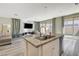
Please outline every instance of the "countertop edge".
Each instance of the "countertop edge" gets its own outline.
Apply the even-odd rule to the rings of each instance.
[[[27,40],[25,37],[23,37],[25,40],[37,48],[40,46],[41,46],[49,42],[56,40],[56,39],[61,37],[65,35],[60,35],[62,36],[56,37],[53,39],[43,43],[39,45],[36,45]]]

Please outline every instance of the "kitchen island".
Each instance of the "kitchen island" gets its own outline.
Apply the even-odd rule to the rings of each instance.
[[[48,38],[45,40],[41,40],[38,38],[33,37],[35,36],[29,37],[24,37],[24,38],[26,42],[26,51],[27,49],[26,54],[28,56],[57,56],[61,55],[62,51],[63,51],[62,46],[63,35],[56,35],[54,36],[50,37],[52,38]]]

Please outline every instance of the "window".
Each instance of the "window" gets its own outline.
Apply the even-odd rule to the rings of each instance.
[[[73,33],[73,19],[65,19],[64,22],[64,26],[63,33],[66,34],[72,35]]]
[[[40,24],[40,29],[42,34],[45,34],[45,24]]]
[[[74,35],[78,35],[79,31],[79,17],[75,17],[77,18],[65,19],[64,20],[64,26],[63,33],[66,34]]]
[[[49,32],[52,32],[52,23],[50,22],[43,22],[45,23],[41,23],[40,26],[41,34],[47,35],[51,33]]]
[[[74,21],[74,35],[78,35],[79,31],[79,20],[77,19],[75,20]]]

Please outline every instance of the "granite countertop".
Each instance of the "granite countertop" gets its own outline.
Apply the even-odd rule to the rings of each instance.
[[[51,37],[51,38],[45,40],[41,40],[37,39],[36,38],[32,36],[33,37],[24,37],[25,40],[36,47],[38,47],[47,43],[55,40],[60,37],[63,37],[63,35],[55,35],[55,37]]]

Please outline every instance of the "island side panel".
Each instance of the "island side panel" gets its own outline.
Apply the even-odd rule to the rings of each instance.
[[[30,56],[41,56],[42,55],[41,50],[41,45],[40,47],[36,47],[28,42],[27,43],[27,55]]]

